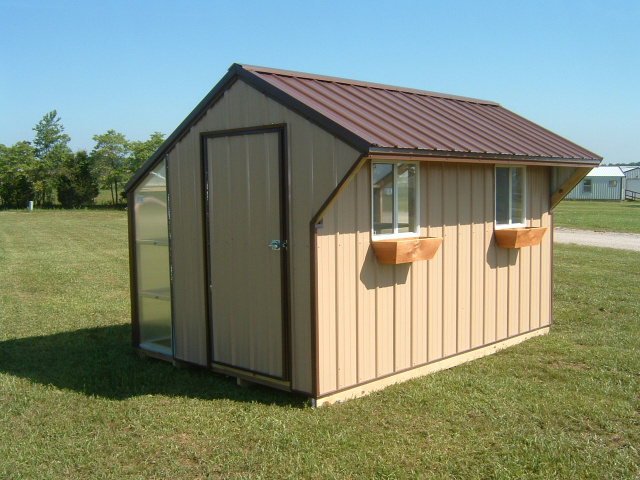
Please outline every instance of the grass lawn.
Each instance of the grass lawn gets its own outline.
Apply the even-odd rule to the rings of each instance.
[[[583,201],[568,201],[564,200],[554,210],[554,225],[570,228],[617,232],[640,233],[640,201],[611,202]]]
[[[555,246],[555,323],[549,336],[539,337],[489,357],[393,387],[364,398],[317,409],[310,408],[301,398],[266,388],[239,389],[233,380],[199,370],[177,369],[164,362],[137,358],[130,345],[129,304],[125,211],[69,211],[0,212],[0,452],[0,478],[141,478],[223,478],[538,479],[639,479],[640,466],[640,270],[636,267],[616,275],[602,265],[639,265],[640,253],[564,245]]]

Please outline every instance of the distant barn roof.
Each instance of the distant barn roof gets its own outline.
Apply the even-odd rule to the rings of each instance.
[[[587,177],[624,177],[625,175],[621,167],[617,166],[611,166],[608,165],[604,166],[597,167],[591,170],[587,175]]]
[[[533,123],[493,102],[425,91],[301,73],[236,64],[232,69],[249,72],[285,94],[308,106],[323,116],[338,124],[369,144],[371,150],[412,150],[417,152],[450,152],[566,159],[586,160],[601,160],[599,156]]]

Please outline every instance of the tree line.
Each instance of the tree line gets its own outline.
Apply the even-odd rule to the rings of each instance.
[[[101,188],[111,191],[111,202],[116,205],[122,202],[122,187],[164,141],[163,133],[155,132],[146,141],[129,141],[124,134],[112,130],[92,136],[95,144],[91,151],[81,150],[73,152],[69,146],[70,138],[66,133],[56,110],[51,110],[33,128],[35,133],[32,141],[20,141],[9,147],[0,143],[0,208],[26,208],[30,200],[37,206],[52,206],[55,200],[65,208],[73,208],[93,204]]]

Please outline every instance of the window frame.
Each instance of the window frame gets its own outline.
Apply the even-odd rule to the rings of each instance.
[[[370,169],[370,176],[371,184],[370,188],[371,198],[371,222],[370,226],[372,239],[376,240],[408,238],[415,238],[420,236],[420,163],[416,161],[391,161],[377,160],[371,162]],[[375,164],[393,165],[393,212],[394,218],[393,224],[394,233],[375,234],[374,221],[374,168]],[[414,165],[416,173],[415,217],[415,231],[409,232],[398,232],[398,165]]]
[[[582,189],[582,193],[587,193],[591,194],[593,190],[593,183],[592,179],[585,179],[583,182]],[[588,190],[587,188],[588,186]]]
[[[527,226],[527,201],[528,197],[527,180],[527,170],[526,165],[495,165],[494,170],[494,229],[520,228]],[[508,223],[498,223],[498,184],[497,186],[498,179],[497,174],[498,168],[506,168],[509,170],[508,207]],[[516,223],[513,222],[513,217],[512,194],[513,190],[512,179],[512,169],[522,169],[522,198],[522,222]]]

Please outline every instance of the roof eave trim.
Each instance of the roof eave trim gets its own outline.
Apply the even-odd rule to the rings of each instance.
[[[439,150],[418,150],[398,149],[382,147],[372,147],[369,152],[372,159],[423,160],[428,160],[435,161],[439,160],[448,161],[488,163],[517,163],[537,165],[548,165],[585,166],[594,167],[599,165],[603,158],[580,158],[546,157],[526,155],[505,154],[470,152],[447,151]]]

